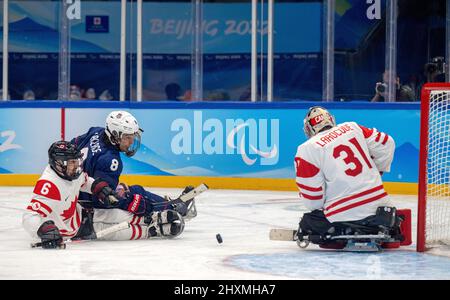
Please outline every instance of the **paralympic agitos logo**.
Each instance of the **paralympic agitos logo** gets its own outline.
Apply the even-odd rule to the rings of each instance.
[[[277,163],[279,158],[279,119],[226,119],[224,121],[214,118],[203,119],[203,112],[199,111],[194,111],[194,115],[193,122],[184,118],[180,118],[173,121],[171,125],[171,131],[176,132],[175,136],[172,138],[171,145],[172,152],[177,155],[185,154],[214,155],[240,155],[243,162],[249,166],[254,165],[259,160],[260,165],[273,165]]]

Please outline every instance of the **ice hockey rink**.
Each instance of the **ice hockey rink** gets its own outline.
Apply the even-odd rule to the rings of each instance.
[[[199,279],[236,280],[249,279],[450,279],[450,252],[445,249],[425,254],[415,253],[415,246],[373,254],[327,251],[311,246],[306,250],[299,249],[295,242],[270,241],[268,235],[270,228],[295,228],[304,210],[295,192],[245,191],[229,190],[209,190],[197,197],[198,217],[186,223],[185,232],[180,237],[170,240],[109,241],[91,241],[68,244],[65,250],[30,249],[30,239],[21,226],[21,216],[30,199],[32,188],[0,187],[0,279]],[[416,215],[416,196],[392,196],[396,207],[412,209],[414,219]],[[158,194],[176,196],[180,189],[155,189],[148,189]],[[216,239],[219,232],[224,242],[220,245]]]

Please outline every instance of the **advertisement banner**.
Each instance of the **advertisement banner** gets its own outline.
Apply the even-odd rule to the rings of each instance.
[[[174,109],[133,109],[129,110],[137,119],[144,132],[140,151],[132,158],[124,158],[124,174],[147,175],[235,177],[256,178],[295,178],[293,160],[298,146],[306,140],[303,131],[303,119],[307,109],[178,109]],[[383,176],[383,180],[395,182],[417,182],[418,174],[419,134],[420,110],[352,109],[332,109],[338,123],[354,121],[367,127],[374,127],[389,134],[396,141],[396,152],[391,171]],[[86,133],[90,126],[104,126],[106,117],[113,109],[67,109],[67,139]]]
[[[58,53],[59,49],[59,3],[52,1],[10,1],[9,9],[10,19],[10,52]],[[194,28],[191,3],[182,3],[148,2],[143,4],[143,53],[166,54],[190,54]],[[204,53],[251,53],[251,3],[213,3],[203,5],[203,16],[202,28],[204,43]],[[75,53],[120,53],[120,35],[121,5],[120,1],[110,2],[83,1],[80,10],[80,19],[71,19],[71,51]],[[314,53],[321,52],[321,38],[322,4],[318,2],[310,3],[284,3],[275,5],[275,17],[274,39],[276,52],[291,53]],[[135,31],[129,31],[127,45],[134,45],[136,34],[136,6],[128,2],[127,13],[128,27]],[[258,24],[258,33],[267,36],[268,24],[265,20],[263,24]],[[127,51],[135,54],[136,48],[132,47]],[[266,16],[268,8],[266,4],[264,9]]]
[[[260,109],[248,109],[226,108],[219,109],[143,108],[144,109],[128,109],[137,119],[144,132],[140,151],[132,158],[124,158],[124,174],[143,175],[233,177],[250,178],[295,178],[293,160],[298,146],[306,140],[303,131],[303,119],[307,110],[298,108]],[[47,163],[47,151],[51,143],[60,139],[61,112],[59,108],[50,109],[10,108],[0,110],[0,174],[40,174]],[[420,113],[418,109],[395,110],[379,109],[331,109],[338,123],[354,121],[367,127],[374,127],[392,136],[396,143],[396,150],[391,172],[383,175],[383,180],[393,182],[417,182],[418,170]],[[107,115],[115,109],[92,108],[88,109],[66,108],[66,139],[69,140],[84,133],[92,126],[104,127]]]
[[[9,1],[10,37],[10,52],[38,52],[43,53],[58,52],[59,25],[58,18],[60,4],[56,1]],[[143,41],[144,53],[175,54],[190,54],[194,26],[192,20],[192,3],[170,3],[162,2],[143,2]],[[274,48],[276,53],[315,53],[322,52],[322,2],[283,3],[274,3]],[[202,29],[204,41],[205,54],[234,53],[249,53],[251,42],[251,3],[204,3]],[[109,2],[93,1],[82,1],[79,8],[80,19],[71,19],[72,51],[80,53],[120,53],[120,31],[121,5],[120,1]],[[361,47],[367,37],[380,22],[385,9],[385,0],[371,2],[356,0],[348,0],[336,2],[336,13],[335,48],[341,50],[355,50]],[[127,22],[130,29],[127,45],[134,44],[130,36],[136,36],[136,3],[127,3]],[[267,17],[268,7],[266,3],[262,8],[258,6],[258,18],[263,14],[264,22],[258,24],[258,35],[267,36]],[[128,52],[136,52],[134,46]],[[0,20],[3,13],[0,9]]]

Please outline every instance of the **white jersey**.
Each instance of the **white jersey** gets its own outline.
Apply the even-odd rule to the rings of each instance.
[[[23,216],[23,226],[33,239],[40,241],[37,231],[43,223],[50,220],[54,222],[65,240],[69,239],[75,236],[80,228],[82,215],[82,208],[78,203],[78,196],[80,191],[90,193],[91,187],[94,179],[84,173],[76,180],[70,181],[60,178],[50,166],[47,166],[42,175],[37,182],[33,192],[33,196],[31,201],[27,208],[27,212]],[[106,236],[108,240],[129,240],[146,239],[147,235],[148,225],[144,223],[144,219],[121,209],[94,209],[93,228],[97,232],[127,220],[130,224],[130,228]]]
[[[48,165],[37,182],[33,192],[32,200],[27,208],[28,212],[23,215],[23,225],[25,229],[33,238],[38,239],[37,232],[38,228],[46,221],[52,220],[65,240],[74,237],[77,233],[80,227],[82,214],[81,213],[82,209],[78,202],[78,196],[80,191],[90,193],[91,187],[94,179],[89,177],[86,173],[81,174],[78,179],[71,181],[63,179],[57,175],[55,171]]]
[[[298,147],[295,159],[296,173],[296,183],[300,190],[300,195],[308,209],[313,210],[319,209],[324,211],[326,218],[331,222],[353,221],[363,219],[376,213],[377,206],[389,206],[388,196],[383,187],[380,172],[389,172],[395,149],[395,143],[392,137],[379,131],[361,126],[353,122],[346,122],[316,135]]]

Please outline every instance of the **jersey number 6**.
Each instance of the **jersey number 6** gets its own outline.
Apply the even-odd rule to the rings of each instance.
[[[51,186],[51,184],[49,183],[44,183],[41,190],[41,194],[43,195],[47,195],[49,193]]]

